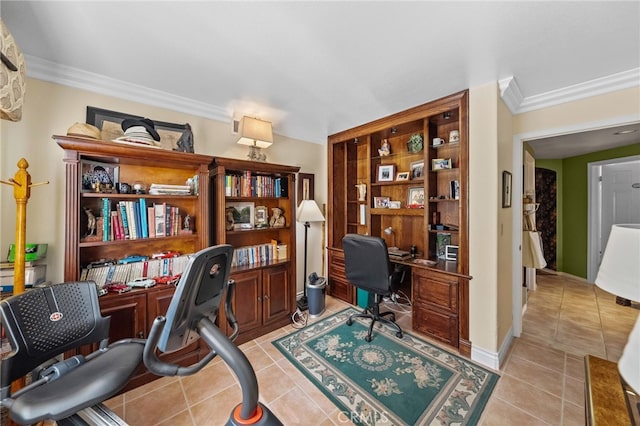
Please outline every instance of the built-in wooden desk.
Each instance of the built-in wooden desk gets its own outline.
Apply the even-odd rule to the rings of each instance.
[[[585,372],[585,412],[587,425],[608,426],[616,426],[631,425],[631,419],[627,405],[616,362],[606,360],[590,355],[584,356]]]

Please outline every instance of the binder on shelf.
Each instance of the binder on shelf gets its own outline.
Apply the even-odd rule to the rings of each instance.
[[[102,220],[103,232],[103,236],[102,241],[109,241],[110,219],[110,204],[108,198],[102,198],[102,214],[103,222]]]
[[[146,202],[146,198],[140,198],[139,201],[140,222],[141,224],[142,238],[149,238],[149,232],[147,216],[148,215]]]

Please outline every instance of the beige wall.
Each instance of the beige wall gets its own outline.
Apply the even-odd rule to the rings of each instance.
[[[50,181],[48,185],[33,188],[27,209],[27,242],[48,243],[47,278],[55,283],[63,279],[65,191],[63,157],[63,152],[50,137],[55,134],[64,134],[73,123],[85,121],[86,107],[91,106],[148,117],[154,120],[177,123],[190,123],[193,129],[196,152],[209,155],[245,159],[249,148],[235,144],[238,136],[231,133],[231,123],[208,119],[119,99],[90,92],[28,78],[22,121],[16,122],[0,121],[0,179],[7,181],[17,171],[16,164],[21,157],[27,159],[33,182]],[[326,201],[326,146],[284,137],[274,134],[275,142],[267,151],[268,162],[301,166],[301,172],[315,174],[315,198],[321,208]],[[0,215],[0,248],[4,261],[9,244],[14,241],[15,207],[12,188],[6,185],[0,185],[1,210]],[[322,266],[321,239],[321,226],[312,227],[309,232],[309,269],[320,271]],[[298,260],[298,290],[302,290],[304,226],[297,224]]]
[[[498,262],[497,258],[498,246],[498,208],[500,200],[498,186],[499,165],[498,160],[498,96],[497,83],[493,82],[486,85],[470,89],[469,104],[469,231],[470,257],[470,274],[473,278],[469,286],[470,293],[469,314],[470,339],[474,348],[479,347],[491,352],[497,349],[497,304]]]
[[[512,114],[502,100],[498,100],[498,161],[499,165],[498,172],[498,216],[499,220],[498,239],[498,298],[497,302],[498,312],[497,349],[499,349],[503,341],[509,335],[513,321],[513,257],[520,254],[513,251],[513,228],[512,224],[514,212],[514,208],[502,208],[502,171],[514,172],[512,165],[513,149],[512,134]]]
[[[561,129],[582,124],[597,124],[604,121],[621,117],[627,117],[631,120],[640,121],[640,86],[566,103],[543,109],[515,115],[513,119],[513,134],[515,135],[545,131],[552,133],[554,129]]]

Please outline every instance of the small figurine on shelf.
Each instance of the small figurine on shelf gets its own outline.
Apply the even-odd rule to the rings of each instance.
[[[183,223],[183,231],[187,231],[191,232],[191,217],[188,213],[184,218]]]
[[[366,184],[362,183],[354,185],[357,189],[359,198],[358,197],[358,201],[366,201],[366,191],[367,187]]]
[[[229,231],[234,229],[234,218],[233,214],[234,210],[234,207],[227,207],[225,212],[226,218],[225,230]]]
[[[390,145],[388,141],[388,139],[383,139],[380,150],[379,148],[378,151],[378,152],[380,156],[389,156],[391,153]]]
[[[84,237],[92,236],[95,234],[96,228],[96,218],[91,209],[85,206],[86,207],[82,207],[87,215],[88,220],[87,227],[87,232]]]
[[[283,215],[283,210],[277,207],[273,207],[272,210],[273,214],[270,220],[270,227],[278,228],[283,227],[285,226],[285,222],[286,222],[285,218]]]

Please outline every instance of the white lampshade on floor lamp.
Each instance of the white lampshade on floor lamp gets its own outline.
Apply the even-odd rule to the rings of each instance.
[[[613,225],[595,282],[597,286],[606,291],[622,298],[634,301],[640,301],[640,224],[621,224]],[[621,357],[618,362],[618,369],[623,380],[640,396],[640,318],[639,316],[630,335]]]
[[[308,231],[311,222],[323,222],[325,219],[314,200],[303,200],[297,210],[296,215],[296,221],[304,223],[305,231],[304,254],[304,273],[303,277],[304,281],[303,288],[303,296],[297,303],[298,308],[302,311],[308,309],[307,293],[306,288],[307,290],[307,273]]]

